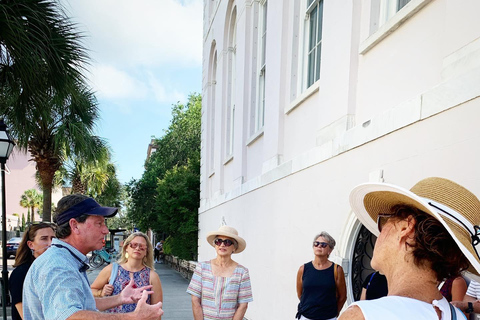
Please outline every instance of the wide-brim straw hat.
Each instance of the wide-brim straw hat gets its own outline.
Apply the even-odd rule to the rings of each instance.
[[[375,235],[379,235],[377,224],[377,215],[383,213],[391,213],[391,208],[396,205],[403,204],[417,208],[434,217],[446,228],[471,265],[468,270],[470,276],[476,280],[480,280],[480,226],[480,200],[468,190],[454,182],[443,178],[433,177],[421,180],[409,190],[395,185],[383,183],[365,183],[354,188],[350,195],[350,204],[355,214],[365,227]]]
[[[237,242],[237,246],[234,252],[235,253],[239,253],[243,251],[246,247],[246,242],[242,237],[238,236],[238,233],[236,229],[232,227],[224,225],[220,227],[217,231],[213,231],[208,233],[206,238],[208,243],[214,247],[215,247],[214,240],[217,236],[223,236],[228,237],[233,239]]]

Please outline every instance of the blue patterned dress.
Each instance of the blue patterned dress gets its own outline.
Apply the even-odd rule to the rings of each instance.
[[[130,272],[126,270],[119,265],[116,278],[114,284],[113,283],[114,289],[112,295],[117,295],[127,286],[130,281]],[[150,284],[150,268],[145,267],[141,270],[133,273],[134,283],[134,287],[140,287],[145,286]],[[136,303],[131,304],[127,304],[121,305],[107,310],[104,312],[111,313],[126,313],[133,312],[136,307]],[[147,300],[147,304],[150,304],[150,295]]]

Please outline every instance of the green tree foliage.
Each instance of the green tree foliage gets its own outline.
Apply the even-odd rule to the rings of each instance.
[[[86,54],[81,45],[82,37],[76,30],[76,26],[69,21],[58,1],[52,0],[17,0],[13,1],[0,1],[0,92],[13,100],[9,101],[15,105],[26,114],[30,108],[40,102],[54,91],[58,94],[71,91],[69,86],[83,80],[81,71],[86,61]]]
[[[145,171],[139,181],[133,180],[127,184],[127,190],[130,200],[127,206],[129,219],[141,230],[151,229],[158,234],[164,233],[171,237],[172,254],[187,259],[195,259],[197,252],[198,210],[199,204],[200,170],[201,116],[201,96],[197,94],[191,94],[186,105],[178,103],[173,105],[171,122],[163,137],[155,140],[156,150],[146,162]]]
[[[21,228],[22,233],[24,230],[25,232],[26,223],[25,219],[25,215],[26,214],[22,213]]]
[[[43,198],[41,194],[35,189],[31,189],[24,191],[25,192],[21,195],[20,204],[22,207],[31,209],[31,219],[30,219],[33,223],[35,220],[34,215],[35,211],[35,208],[40,208],[43,204]]]
[[[93,135],[94,124],[98,117],[97,102],[82,74],[87,58],[86,52],[81,43],[81,35],[76,31],[76,27],[64,13],[57,1],[49,0],[18,0],[14,1],[0,1],[0,117],[4,118],[19,148],[31,153],[40,177],[44,197],[43,210],[43,220],[51,221],[51,198],[54,176],[67,158],[74,154],[92,162],[105,143],[102,139]]]

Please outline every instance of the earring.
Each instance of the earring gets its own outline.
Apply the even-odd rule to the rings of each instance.
[[[129,255],[127,251],[125,254],[125,258],[128,259],[129,257]]]
[[[30,249],[32,254],[33,257],[34,255],[35,250],[34,249]]]

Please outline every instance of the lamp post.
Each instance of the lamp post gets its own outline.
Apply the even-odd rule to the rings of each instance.
[[[2,212],[2,260],[3,264],[2,273],[2,299],[3,319],[7,319],[6,310],[7,305],[8,287],[7,253],[6,242],[7,242],[6,235],[6,223],[5,180],[5,166],[6,162],[12,151],[15,144],[12,139],[7,130],[7,128],[3,120],[4,119],[0,119],[0,149],[1,183],[1,190]]]

